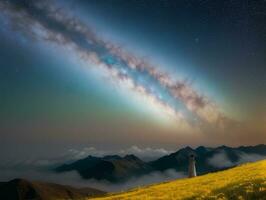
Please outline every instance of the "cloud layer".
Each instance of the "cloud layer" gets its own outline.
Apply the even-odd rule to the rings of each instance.
[[[145,161],[151,161],[163,156],[168,155],[173,152],[162,148],[157,148],[159,149],[149,147],[141,148],[135,145],[126,149],[114,150],[101,150],[94,147],[87,147],[80,149],[69,149],[64,153],[60,155],[52,157],[46,158],[45,157],[41,158],[31,158],[23,160],[10,160],[6,161],[2,160],[0,168],[5,169],[13,168],[22,169],[20,168],[27,169],[50,169],[51,167],[66,163],[67,162],[72,162],[87,157],[88,155],[98,157],[102,157],[108,155],[118,155],[123,156],[132,154],[136,156]]]
[[[22,178],[30,180],[37,180],[47,182],[51,182],[66,185],[70,185],[78,187],[91,187],[111,192],[125,190],[136,187],[149,184],[183,178],[187,175],[181,172],[177,172],[171,169],[163,172],[153,172],[149,174],[142,176],[138,177],[134,177],[124,183],[118,184],[114,184],[104,180],[100,181],[92,179],[86,180],[81,178],[79,174],[74,171],[63,173],[57,174],[47,170],[41,169],[15,169],[12,168],[8,169],[1,169],[0,180],[3,181],[8,181],[12,179],[18,178]]]
[[[38,180],[57,183],[67,185],[72,185],[78,187],[93,187],[107,191],[118,191],[125,190],[142,185],[150,184],[185,177],[185,173],[181,172],[177,172],[174,170],[170,169],[163,172],[153,172],[149,174],[143,176],[137,177],[133,177],[126,182],[117,184],[111,183],[105,180],[100,180],[102,181],[92,179],[86,180],[81,177],[78,173],[74,171],[62,173],[58,174],[50,170],[58,165],[66,163],[75,161],[86,157],[89,155],[101,157],[107,155],[119,155],[123,156],[129,154],[133,154],[147,161],[155,159],[161,156],[166,155],[172,152],[161,148],[157,149],[148,147],[144,148],[141,148],[137,146],[132,146],[126,149],[121,149],[116,151],[112,150],[100,150],[94,147],[88,147],[81,149],[70,149],[65,153],[55,157],[51,158],[42,158],[22,160],[16,160],[2,161],[0,165],[0,181],[8,181],[15,178],[23,178],[33,180]]]
[[[266,158],[266,156],[261,155],[257,154],[249,154],[239,151],[237,152],[238,160],[234,162],[229,159],[225,151],[220,151],[220,152],[214,155],[213,156],[213,157],[208,160],[208,163],[213,166],[216,167],[221,168],[225,168],[235,166],[243,163],[250,162],[254,162],[260,160],[262,160]]]

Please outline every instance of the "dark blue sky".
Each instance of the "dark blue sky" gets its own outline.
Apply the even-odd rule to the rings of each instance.
[[[112,1],[73,1],[70,5],[86,14],[86,10],[92,15],[97,16],[94,20],[104,26],[98,29],[113,31],[116,36],[126,47],[131,45],[139,49],[144,48],[144,55],[155,58],[162,62],[166,60],[172,65],[168,66],[190,79],[201,82],[209,88],[211,94],[215,95],[228,96],[229,99],[237,108],[239,103],[239,96],[242,97],[242,101],[246,109],[253,109],[249,105],[259,101],[264,102],[265,98],[266,79],[265,68],[266,33],[265,22],[265,2],[261,1],[159,1],[131,1],[116,0]],[[243,108],[239,107],[237,112],[241,112]]]

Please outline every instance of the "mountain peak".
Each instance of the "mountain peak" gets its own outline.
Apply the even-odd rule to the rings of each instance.
[[[187,146],[186,147],[179,150],[178,153],[189,153],[194,151],[191,147]]]
[[[118,160],[123,158],[117,155],[106,155],[108,156],[104,156],[103,159],[106,160]]]
[[[124,159],[131,160],[138,160],[140,159],[136,156],[132,154],[131,154],[124,156]]]
[[[187,146],[183,149],[189,150],[193,150],[190,146]]]
[[[225,145],[223,145],[216,148],[219,149],[229,149],[232,148]]]
[[[200,146],[196,148],[195,151],[199,153],[204,153],[208,151],[208,149],[207,148],[203,146]]]
[[[89,155],[88,156],[80,160],[95,160],[100,158],[95,156]]]
[[[199,146],[195,149],[198,150],[196,149],[201,150],[205,149],[207,148],[203,146]]]

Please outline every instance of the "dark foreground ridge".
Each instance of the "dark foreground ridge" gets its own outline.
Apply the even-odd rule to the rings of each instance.
[[[0,200],[24,200],[28,199],[41,200],[66,199],[83,199],[89,197],[95,197],[102,196],[106,194],[106,192],[92,188],[75,188],[70,186],[51,183],[48,183],[36,181],[30,181],[23,179],[15,179],[8,182],[0,182]]]

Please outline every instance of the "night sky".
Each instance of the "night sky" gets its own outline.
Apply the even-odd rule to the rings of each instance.
[[[94,147],[100,149],[121,149],[136,145],[140,147],[162,148],[174,150],[184,146],[252,145],[266,142],[266,1],[236,0],[182,0],[178,1],[170,0],[72,0],[66,1],[0,0],[0,137],[1,158],[54,155],[72,148]]]

